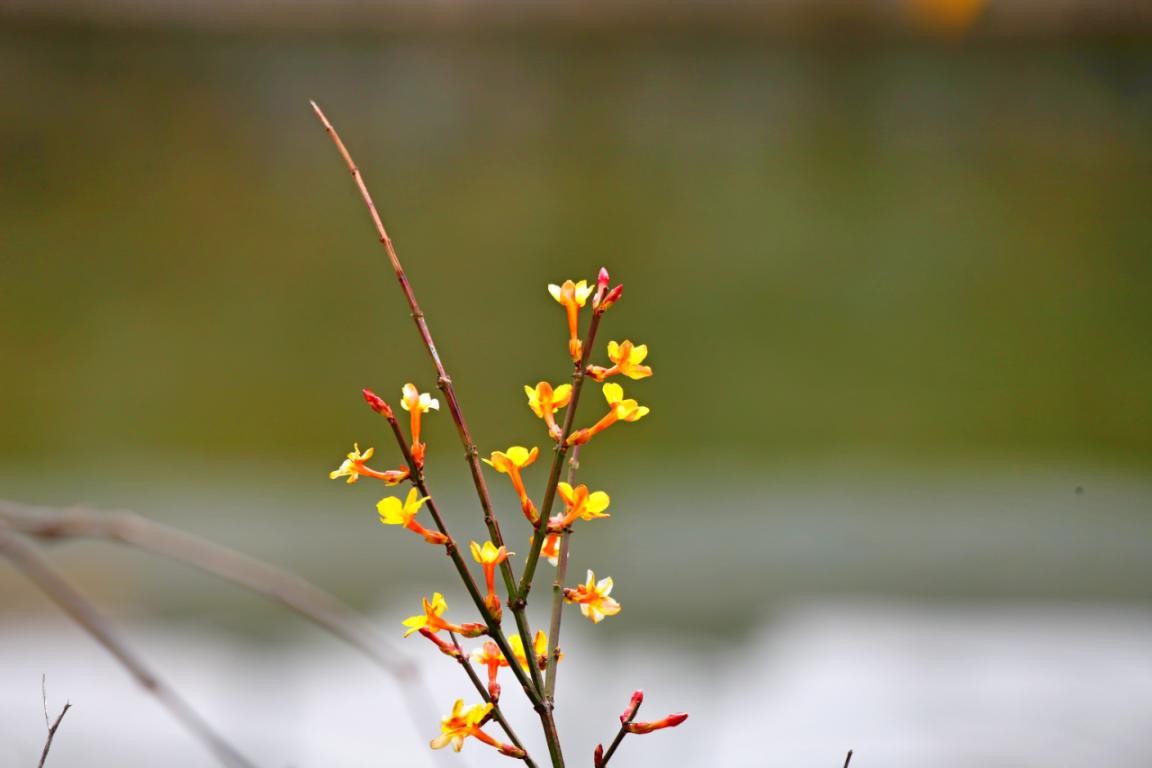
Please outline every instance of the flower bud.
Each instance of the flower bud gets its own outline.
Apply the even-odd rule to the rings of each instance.
[[[476,623],[467,623],[460,625],[460,632],[463,637],[473,639],[487,634],[487,629],[484,624]]]
[[[623,726],[628,733],[637,734],[646,734],[656,730],[678,726],[688,718],[688,713],[674,713],[658,721],[646,722],[635,722],[625,723]]]
[[[602,744],[598,744],[594,752],[594,768],[604,768],[604,749]]]
[[[626,724],[635,718],[638,710],[643,702],[644,696],[643,691],[638,689],[633,693],[628,706],[620,716],[620,720],[622,724]]]
[[[499,751],[503,754],[507,756],[519,759],[523,759],[526,755],[524,750],[509,744],[503,744],[499,747]]]
[[[393,412],[389,405],[381,398],[369,389],[364,388],[362,392],[365,400],[373,410],[389,419],[393,418]]]
[[[617,301],[621,298],[623,290],[623,285],[621,283],[608,292],[601,304],[597,307],[597,311],[601,313],[606,311]]]

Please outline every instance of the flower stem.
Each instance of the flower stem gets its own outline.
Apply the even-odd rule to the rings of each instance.
[[[563,592],[566,578],[569,556],[570,535],[572,530],[569,525],[561,533],[556,575],[553,586],[551,619],[549,629],[549,642],[547,658],[547,667],[544,691],[544,697],[550,704],[554,703],[554,696],[559,656],[558,652],[563,603]],[[575,446],[569,459],[567,481],[570,486],[574,484],[576,473],[579,468],[579,458],[580,446]]]

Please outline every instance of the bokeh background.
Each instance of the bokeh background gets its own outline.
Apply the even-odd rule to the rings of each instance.
[[[319,100],[358,159],[415,285],[483,452],[543,440],[520,387],[566,376],[564,317],[543,286],[607,266],[627,289],[604,334],[649,343],[656,377],[628,386],[653,414],[597,440],[583,456],[581,480],[611,493],[613,518],[579,528],[571,570],[614,575],[624,613],[596,627],[567,614],[558,716],[574,764],[586,764],[635,686],[647,689],[652,713],[688,709],[694,718],[679,730],[624,743],[621,764],[835,766],[855,747],[858,766],[1135,766],[1152,762],[1152,16],[1142,2],[1011,1],[544,4],[285,2],[4,1],[0,23],[0,496],[35,504],[130,509],[289,567],[362,609],[400,653],[421,662],[442,709],[469,692],[457,669],[398,625],[435,588],[459,611],[466,604],[443,559],[374,519],[380,488],[327,480],[355,439],[390,457],[389,436],[358,396],[365,385],[395,399],[406,380],[432,389],[432,372],[351,182],[307,105]],[[263,766],[427,765],[435,721],[412,727],[393,681],[337,642],[252,596],[168,562],[98,543],[71,543],[47,551],[205,717]],[[41,674],[53,709],[72,700],[49,765],[200,766],[212,759],[14,569],[0,565],[0,765],[33,765],[43,743]],[[430,476],[461,539],[483,529],[447,414],[429,419]],[[512,549],[527,550],[526,531],[503,477],[492,475]],[[450,764],[502,764],[474,744]],[[538,746],[531,714],[516,708],[521,733]]]

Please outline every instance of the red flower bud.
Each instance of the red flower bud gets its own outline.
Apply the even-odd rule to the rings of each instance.
[[[617,301],[621,298],[623,290],[623,285],[621,283],[607,293],[607,294],[597,308],[598,312],[602,313],[606,311]]]
[[[372,391],[365,388],[362,392],[365,400],[373,410],[387,418],[393,418],[393,412],[389,405],[381,398]]]
[[[645,734],[653,731],[677,726],[688,718],[688,713],[674,713],[658,721],[646,722],[637,722],[625,723],[623,726],[627,732],[634,734]]]
[[[629,705],[620,716],[620,720],[622,724],[626,724],[635,718],[637,712],[643,702],[644,695],[642,690],[636,690],[632,695]]]
[[[594,768],[603,768],[604,764],[604,749],[602,744],[598,744],[594,752]]]

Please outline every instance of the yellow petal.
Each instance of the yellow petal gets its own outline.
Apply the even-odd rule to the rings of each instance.
[[[562,302],[561,295],[561,286],[554,284],[548,284],[548,290],[552,297],[558,302]]]
[[[614,382],[608,382],[603,385],[602,391],[605,398],[609,405],[613,405],[623,399],[623,390],[621,386]]]

